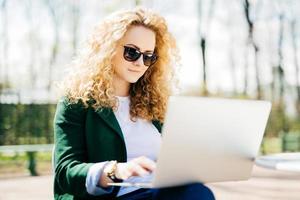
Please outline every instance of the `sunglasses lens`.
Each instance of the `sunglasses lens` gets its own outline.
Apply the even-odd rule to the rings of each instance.
[[[140,57],[141,53],[137,50],[134,48],[125,46],[124,49],[124,56],[125,60],[130,61],[135,61]]]
[[[150,55],[144,55],[143,57],[143,61],[145,66],[149,66],[153,65],[156,61],[157,60],[157,56],[154,54]]]

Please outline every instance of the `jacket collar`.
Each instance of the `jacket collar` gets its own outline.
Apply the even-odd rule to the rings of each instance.
[[[114,114],[112,109],[110,108],[101,108],[103,109],[96,110],[96,112],[107,124],[109,126],[115,131],[116,131],[121,138],[124,139],[122,132],[122,131],[118,122]]]

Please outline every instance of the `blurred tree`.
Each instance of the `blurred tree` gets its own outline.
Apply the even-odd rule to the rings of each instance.
[[[230,70],[232,82],[233,88],[233,96],[237,96],[238,92],[237,91],[237,86],[236,69],[235,61],[234,46],[234,39],[235,41],[234,35],[235,29],[233,28],[232,19],[233,19],[230,15],[227,19],[226,24],[230,32],[229,36],[230,38],[230,44],[228,54],[230,64]],[[233,9],[231,5],[228,9],[229,9],[228,15],[230,12],[230,14],[233,13]]]
[[[78,38],[79,25],[81,13],[81,9],[80,0],[73,0],[72,2],[71,0],[71,5],[72,23],[72,37],[73,57],[76,54]]]
[[[136,6],[142,5],[141,4],[141,0],[134,0]]]
[[[285,98],[284,100],[285,92],[285,74],[283,66],[283,52],[282,54],[283,48],[283,42],[284,22],[284,14],[280,12],[279,17],[279,30],[278,45],[277,49],[278,53],[278,65],[274,67],[275,76],[274,77],[273,82],[276,81],[278,82],[279,90],[279,96],[278,100],[274,98],[274,102],[275,101],[278,101],[278,115],[277,117],[282,120],[282,127],[281,127],[284,132],[288,132],[289,130],[289,126],[287,122],[287,119],[285,107]],[[278,116],[281,115],[280,117]]]
[[[244,12],[246,20],[248,27],[248,37],[247,46],[251,46],[254,51],[254,62],[255,68],[256,88],[256,98],[258,99],[262,99],[263,94],[262,93],[261,85],[260,74],[258,64],[258,54],[259,48],[254,39],[253,32],[254,34],[254,21],[250,16],[250,5],[249,0],[244,0]],[[246,59],[244,83],[244,93],[245,97],[247,95],[248,85],[248,60],[249,48],[247,53],[247,50],[246,53]],[[258,4],[257,7],[259,7]]]
[[[9,82],[9,74],[8,69],[9,71],[8,62],[8,49],[9,45],[8,32],[8,27],[7,8],[7,1],[5,0],[0,0],[0,4],[1,20],[2,27],[1,28],[2,31],[0,39],[1,42],[0,43],[1,44],[0,49],[1,54],[2,52],[0,59],[0,72],[2,72],[4,73],[0,75],[0,79],[2,75],[4,79],[5,80],[0,80],[0,83],[4,84],[8,84]],[[1,93],[1,89],[0,91]]]
[[[230,45],[229,50],[228,54],[229,52],[230,65],[230,69],[232,82],[233,88],[233,96],[236,96],[238,92],[237,91],[237,87],[236,70],[235,60],[234,47],[233,37],[231,34],[230,38],[231,42],[231,47]]]
[[[291,32],[292,46],[294,53],[294,61],[295,71],[296,89],[297,94],[296,101],[296,109],[298,117],[299,119],[300,117],[300,84],[299,75],[300,77],[299,70],[298,53],[297,38],[296,29],[296,25],[297,23],[296,18],[293,17],[291,21],[290,22]]]
[[[36,71],[38,59],[41,57],[40,54],[39,47],[38,26],[36,26],[35,21],[35,16],[33,16],[33,8],[32,1],[30,0],[26,0],[28,1],[24,1],[25,8],[25,12],[29,27],[28,39],[29,41],[29,50],[30,54],[28,66],[29,78],[30,86],[32,90],[36,87],[35,86],[37,78],[37,71]]]
[[[285,83],[283,63],[283,55],[282,51],[283,45],[283,31],[284,21],[284,17],[283,13],[280,13],[279,16],[279,30],[278,45],[277,49],[278,55],[278,64],[273,69],[274,76],[273,81],[273,85],[276,85],[276,82],[278,82],[279,90],[279,95],[278,100],[279,102],[281,105],[284,104]],[[275,96],[275,91],[273,91],[273,100],[275,101],[277,100],[274,96]],[[276,88],[275,86],[271,87],[276,89]]]
[[[50,92],[52,88],[52,79],[53,67],[55,63],[58,54],[59,48],[59,43],[60,43],[59,39],[59,35],[60,25],[62,20],[62,16],[60,12],[60,9],[61,11],[63,4],[59,2],[61,1],[55,0],[45,0],[45,3],[47,7],[53,24],[54,34],[54,41],[51,48],[51,54],[48,67],[48,81],[47,90]]]
[[[207,69],[206,56],[207,52],[206,49],[207,37],[209,34],[210,26],[213,15],[214,6],[215,4],[215,0],[209,0],[209,6],[207,18],[204,18],[203,14],[202,5],[202,0],[198,0],[198,32],[200,39],[201,54],[202,62],[202,69],[203,75],[201,87],[201,94],[204,96],[208,96],[207,81]],[[204,26],[206,27],[201,28],[202,24],[206,25]]]

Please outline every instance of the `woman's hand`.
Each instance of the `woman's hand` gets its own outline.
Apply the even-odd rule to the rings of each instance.
[[[156,163],[152,160],[144,156],[142,156],[133,159],[125,163],[118,163],[117,165],[116,174],[115,172],[116,178],[117,178],[125,180],[133,176],[143,176],[148,174],[154,171],[156,167]],[[108,178],[106,173],[101,173],[103,174],[102,175],[99,182],[100,182],[100,186],[104,187],[108,187],[107,183],[111,183],[113,181]],[[107,171],[103,170],[103,172]],[[109,167],[111,166],[106,166]]]
[[[117,164],[116,177],[121,179],[125,180],[132,176],[143,176],[148,174],[152,172],[156,167],[156,163],[150,159],[144,156],[143,156],[136,158],[129,161],[130,162],[123,163],[119,163]]]

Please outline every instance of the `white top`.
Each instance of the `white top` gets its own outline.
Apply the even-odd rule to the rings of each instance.
[[[130,98],[128,97],[118,97],[119,103],[118,110],[114,112],[117,119],[120,125],[125,141],[127,152],[127,162],[134,158],[141,156],[145,156],[155,161],[156,161],[161,142],[161,135],[158,131],[156,127],[149,121],[139,118],[138,118],[136,122],[131,121],[129,112]],[[131,177],[125,181],[136,182],[141,182],[146,181],[151,179],[151,176],[144,177]],[[118,196],[122,195],[129,192],[133,191],[140,188],[134,187],[121,187]]]
[[[145,156],[155,161],[157,160],[157,157],[161,143],[161,135],[155,126],[149,121],[139,118],[134,122],[130,120],[130,115],[129,110],[130,100],[129,96],[125,97],[121,97],[117,96],[119,102],[118,109],[114,113],[116,117],[122,131],[124,137],[127,153],[127,161],[140,156]],[[86,186],[88,193],[94,195],[98,195],[102,194],[106,192],[108,193],[112,191],[111,188],[104,188],[97,186],[101,174],[104,167],[107,162],[101,162],[95,164],[90,167],[86,180]],[[125,181],[136,182],[147,182],[152,179],[152,175],[141,177],[131,177]],[[117,195],[118,196],[131,192],[140,188],[136,187],[121,187]]]

